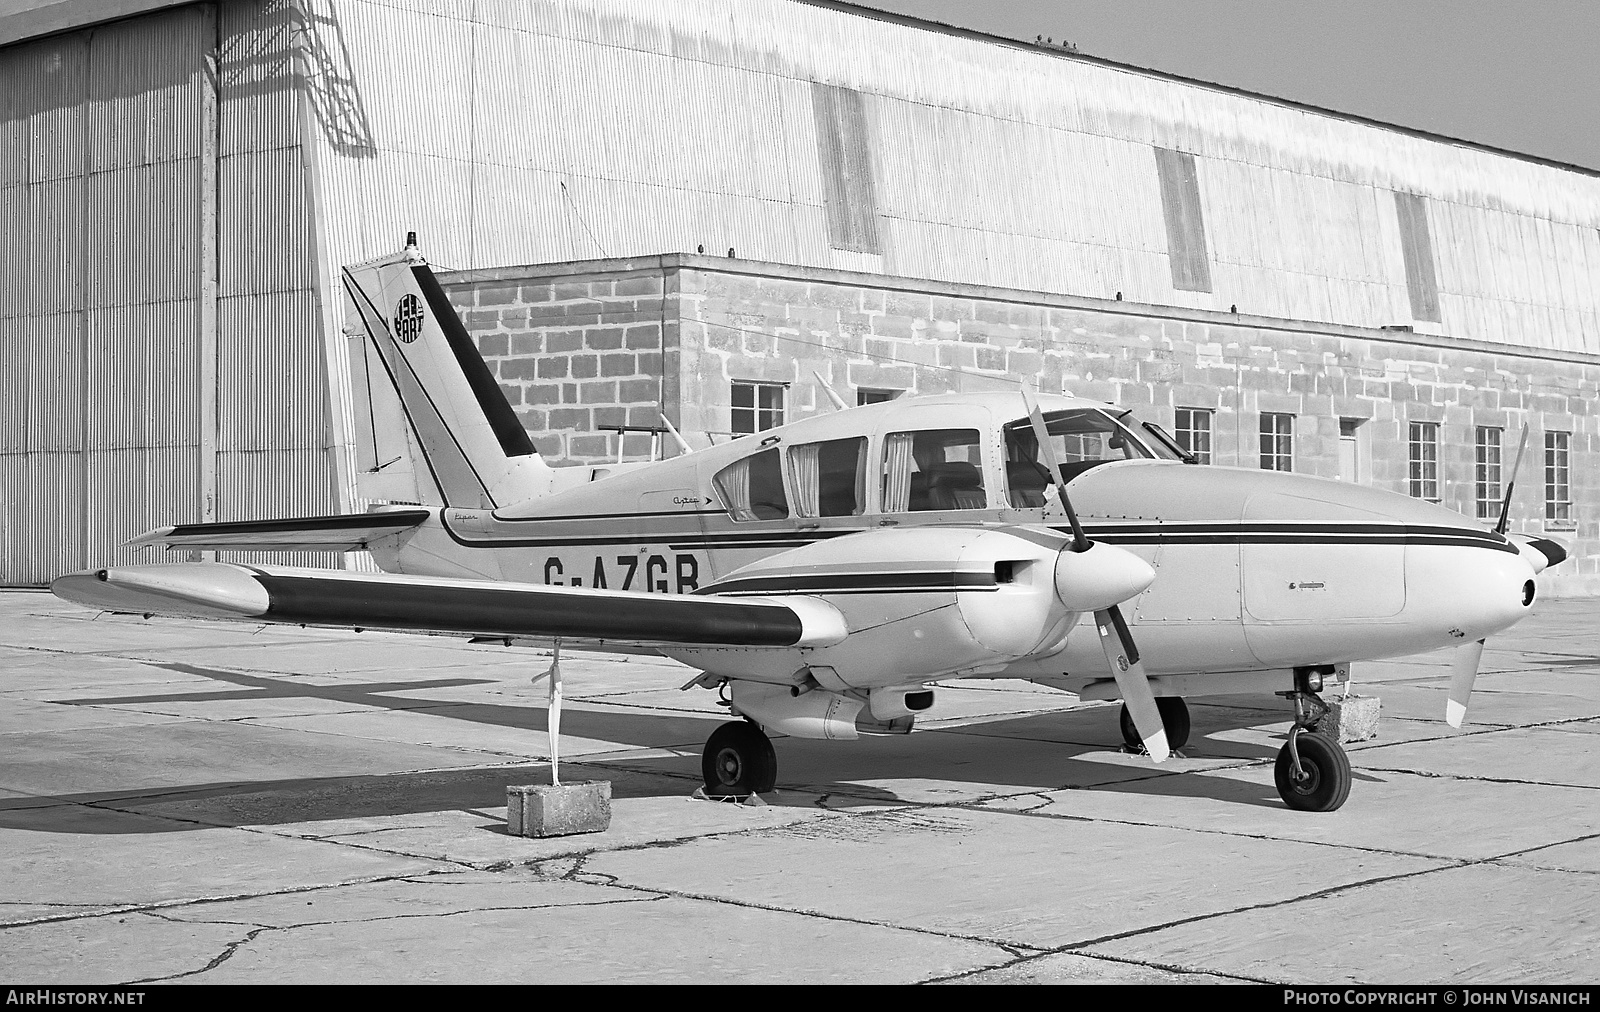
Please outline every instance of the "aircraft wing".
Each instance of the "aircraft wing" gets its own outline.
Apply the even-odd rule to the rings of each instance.
[[[427,509],[403,509],[358,514],[275,519],[269,520],[185,524],[156,528],[128,542],[133,548],[154,545],[163,547],[214,550],[289,550],[352,551],[366,548],[370,541],[416,527],[431,515]]]
[[[842,640],[847,632],[843,619],[830,604],[806,597],[751,600],[458,579],[222,563],[188,563],[121,567],[63,576],[52,583],[52,592],[65,599],[103,610],[310,625],[455,633],[500,637],[564,637],[632,642],[767,647],[828,645]]]

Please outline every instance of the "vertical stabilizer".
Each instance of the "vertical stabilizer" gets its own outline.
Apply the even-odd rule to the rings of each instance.
[[[411,243],[403,253],[345,268],[343,278],[348,300],[360,322],[370,355],[393,386],[415,440],[407,443],[423,498],[429,499],[428,477],[446,506],[495,509],[547,493],[553,478],[427,264]]]

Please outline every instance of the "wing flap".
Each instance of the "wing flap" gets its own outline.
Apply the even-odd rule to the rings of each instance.
[[[370,541],[415,528],[432,515],[427,509],[407,509],[358,514],[175,525],[155,529],[127,542],[132,547],[155,546],[204,550],[299,551],[352,551],[366,548]]]
[[[776,600],[721,599],[713,595],[674,595],[526,584],[220,563],[120,567],[61,577],[50,588],[59,597],[96,608],[124,612],[215,617],[324,626],[415,630],[502,637],[565,637],[633,642],[759,647],[809,646],[837,642],[847,634],[841,617],[832,607],[811,598]]]

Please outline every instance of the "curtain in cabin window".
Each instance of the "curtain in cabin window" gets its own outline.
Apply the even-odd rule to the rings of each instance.
[[[820,452],[823,444],[813,443],[793,446],[789,451],[789,460],[795,500],[795,510],[800,516],[815,517],[819,515],[820,505]]]
[[[750,500],[750,458],[745,458],[720,471],[713,480],[725,506],[734,520],[744,521],[756,519]]]
[[[883,480],[883,513],[907,512],[909,507],[911,476],[913,468],[912,445],[913,434],[908,431],[889,434],[885,440],[885,456]]]

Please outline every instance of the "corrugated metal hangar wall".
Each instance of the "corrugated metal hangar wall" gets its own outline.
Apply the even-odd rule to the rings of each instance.
[[[326,389],[311,277],[293,80],[277,66],[271,22],[253,4],[193,5],[0,50],[0,309],[0,497],[0,581],[40,583],[67,569],[135,559],[120,543],[158,524],[334,506],[328,463]]]
[[[1600,352],[1600,178],[1587,173],[1064,54],[788,0],[685,0],[662,6],[615,0],[303,0],[236,0],[186,6],[0,47],[0,496],[0,583],[38,583],[65,569],[132,559],[119,543],[159,522],[328,511],[355,505],[336,266],[391,250],[414,228],[435,264],[462,269],[696,250],[760,260],[1367,328],[1403,328],[1471,343],[1543,348],[1592,363]],[[1594,436],[1584,418],[1571,425],[1585,461]]]

